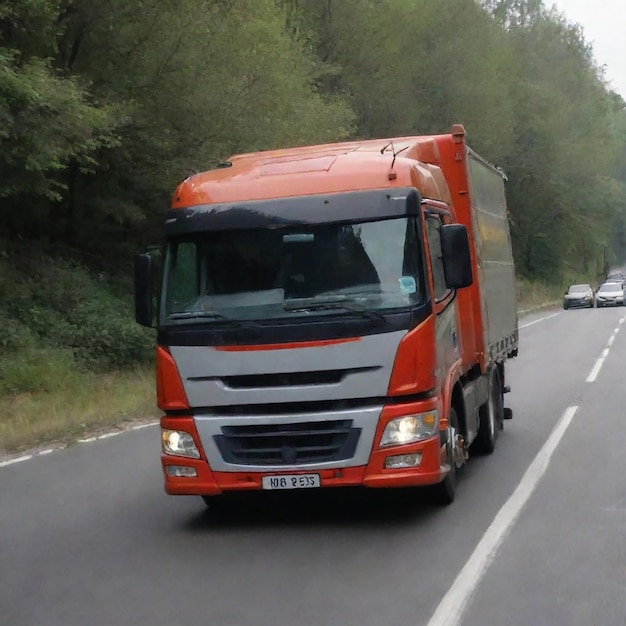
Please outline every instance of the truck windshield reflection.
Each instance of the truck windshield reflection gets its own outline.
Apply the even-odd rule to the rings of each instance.
[[[292,229],[234,230],[201,233],[169,242],[166,250],[163,324],[172,324],[201,319],[206,322],[242,319],[268,319],[316,312],[322,315],[344,311],[355,313],[416,306],[424,302],[425,296],[421,249],[418,243],[416,218],[396,218],[375,222],[314,225],[298,231]]]

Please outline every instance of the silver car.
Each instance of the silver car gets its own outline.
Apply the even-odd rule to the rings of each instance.
[[[577,307],[586,307],[593,308],[594,304],[594,296],[592,287],[588,284],[576,284],[570,286],[564,296],[563,301],[563,308],[566,309]]]
[[[606,282],[600,286],[595,295],[596,307],[615,306],[622,306],[624,303],[624,292],[622,284],[615,282]]]

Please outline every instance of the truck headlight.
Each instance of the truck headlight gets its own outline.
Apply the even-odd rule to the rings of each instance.
[[[382,446],[407,444],[434,436],[437,432],[439,422],[438,417],[438,413],[435,409],[428,412],[392,419],[386,426],[383,433],[380,444]]]
[[[199,459],[200,455],[198,450],[191,435],[184,431],[162,429],[161,438],[162,436],[162,448],[164,453],[172,455]]]

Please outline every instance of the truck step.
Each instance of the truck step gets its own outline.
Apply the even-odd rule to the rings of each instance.
[[[504,386],[503,387],[503,393],[509,393],[511,390],[510,386],[506,385]]]
[[[504,408],[504,412],[503,416],[505,420],[511,419],[513,418],[513,414],[512,409],[508,408]]]

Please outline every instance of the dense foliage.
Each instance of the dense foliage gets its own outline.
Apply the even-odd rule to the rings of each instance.
[[[36,244],[12,245],[4,241],[6,249],[0,259],[0,394],[51,390],[62,376],[69,377],[82,372],[119,370],[147,362],[152,358],[154,338],[150,332],[134,323],[132,305],[124,295],[125,287],[103,274],[94,276],[85,268],[60,253],[50,257]]]
[[[96,272],[128,276],[133,253],[159,239],[163,214],[174,186],[190,172],[209,168],[232,153],[353,138],[446,132],[454,122],[464,123],[472,148],[506,170],[516,269],[520,277],[558,282],[574,274],[601,272],[606,262],[622,261],[626,250],[626,117],[623,98],[608,87],[580,28],[539,0],[141,0],[9,0],[0,6],[0,238],[72,250],[73,258]],[[79,363],[107,349],[90,307],[101,307],[102,299],[78,303],[69,316],[56,317],[52,306],[37,331],[37,308],[19,309],[28,287],[23,285],[12,299],[3,299],[4,345],[17,340],[16,320],[29,321],[29,333],[48,334],[47,340],[70,346]],[[132,352],[119,358],[129,363],[143,348],[127,329],[111,328]]]

